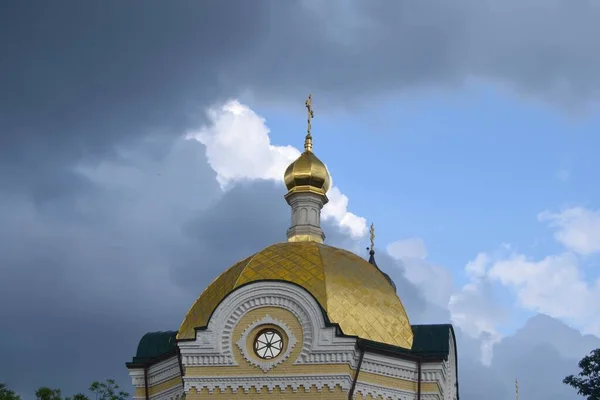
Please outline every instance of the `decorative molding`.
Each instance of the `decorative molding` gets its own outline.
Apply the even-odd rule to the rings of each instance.
[[[142,369],[130,369],[129,372],[130,377],[132,381],[132,385],[135,387],[145,387],[144,370]]]
[[[395,366],[384,365],[369,361],[363,361],[363,363],[361,366],[361,371],[367,372],[388,377],[399,379],[410,380],[415,381],[417,378],[417,371],[413,369],[408,369]]]
[[[422,381],[427,382],[441,382],[446,380],[443,375],[443,371],[442,364],[434,364],[436,365],[427,364],[422,367],[421,376]]]
[[[416,362],[409,361],[401,359],[397,359],[372,353],[366,352],[361,366],[361,370],[367,372],[394,378],[416,381],[418,379],[417,372],[417,366]]]
[[[267,314],[264,318],[257,320],[249,325],[244,332],[241,337],[236,343],[238,347],[242,352],[244,358],[252,365],[261,368],[263,372],[267,372],[287,359],[298,341],[291,330],[284,322],[274,319]],[[263,360],[253,354],[249,354],[247,350],[248,337],[254,329],[261,325],[268,325],[266,324],[274,325],[282,329],[287,336],[287,345],[282,354],[275,358],[270,360]]]
[[[148,370],[148,383],[150,387],[154,386],[166,381],[174,378],[180,376],[179,360],[177,356],[173,356],[173,357],[151,366]]]
[[[180,373],[179,364],[177,356],[173,356],[173,357],[151,366],[150,367],[147,372],[148,384],[149,388],[155,386],[172,379],[181,376]],[[128,371],[134,387],[143,388],[145,387],[144,369],[133,369]],[[181,385],[178,385],[175,389],[179,388],[181,392]],[[166,390],[169,391],[173,389],[171,388]]]
[[[439,394],[433,393],[422,394],[424,393],[421,394],[421,399],[424,400],[442,400],[442,398]]]
[[[317,375],[281,376],[267,375],[232,377],[226,377],[222,376],[214,377],[203,377],[187,378],[184,389],[187,394],[192,387],[199,391],[205,388],[212,394],[215,389],[223,390],[230,389],[235,393],[242,389],[246,394],[253,388],[260,392],[266,387],[268,392],[272,393],[275,388],[279,388],[283,392],[287,391],[289,387],[295,394],[301,386],[306,391],[314,386],[320,392],[327,388],[331,393],[337,385],[345,392],[349,391],[352,383],[351,378],[348,374],[327,375]]]
[[[358,381],[356,385],[355,393],[359,393],[364,397],[370,395],[376,399],[380,397],[386,400],[415,400],[415,392],[392,388],[379,386]],[[438,394],[421,393],[421,400],[442,400]]]
[[[177,400],[182,399],[184,393],[182,384],[177,386],[170,388],[150,396],[150,400]]]
[[[444,369],[446,378],[444,387],[445,395],[445,400],[456,400],[458,396],[457,389],[457,372],[455,367],[456,365],[456,357],[455,340],[454,335],[452,331],[450,331],[449,344],[449,353],[447,361],[445,361],[444,365]]]

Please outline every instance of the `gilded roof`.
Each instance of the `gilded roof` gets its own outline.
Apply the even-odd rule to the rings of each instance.
[[[326,312],[330,321],[339,324],[343,333],[378,342],[410,349],[413,341],[413,333],[405,310],[393,287],[379,270],[362,258],[350,252],[314,242],[286,242],[272,245],[255,254],[235,264],[212,282],[191,307],[179,329],[178,339],[194,339],[195,329],[206,326],[213,311],[224,298],[236,288],[250,282],[265,280],[282,280],[300,285],[312,294]]]

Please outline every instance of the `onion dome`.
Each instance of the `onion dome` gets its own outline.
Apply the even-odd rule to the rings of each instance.
[[[286,169],[284,176],[284,180],[288,193],[303,192],[310,192],[325,195],[331,187],[331,180],[329,172],[324,164],[312,151],[312,137],[310,133],[306,136],[305,143],[305,151],[292,163]]]

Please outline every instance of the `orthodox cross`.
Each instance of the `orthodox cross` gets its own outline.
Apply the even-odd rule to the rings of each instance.
[[[375,235],[374,224],[372,223],[370,227],[370,249],[373,250],[374,250],[374,243]]]
[[[312,107],[312,96],[310,93],[305,103],[308,112],[307,119],[307,134],[305,140],[305,150],[310,152],[312,151],[312,147],[311,124],[311,119],[314,118],[314,115]]]
[[[519,400],[519,387],[518,380],[515,380],[515,384],[516,396],[516,400]]]

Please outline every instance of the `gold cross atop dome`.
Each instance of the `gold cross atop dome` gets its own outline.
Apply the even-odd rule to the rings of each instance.
[[[312,96],[310,93],[305,103],[308,112],[307,119],[307,134],[305,138],[305,151],[310,152],[312,152],[312,146],[311,125],[311,121],[314,117],[314,113],[312,107]]]
[[[311,133],[311,121],[314,115],[312,107],[312,95],[309,95],[305,103],[307,111],[307,132],[304,145],[305,151],[292,163],[287,168],[284,174],[284,181],[288,190],[288,194],[301,192],[306,193],[313,193],[325,195],[330,188],[331,182],[331,178],[323,162],[319,160],[313,151],[313,145]]]

